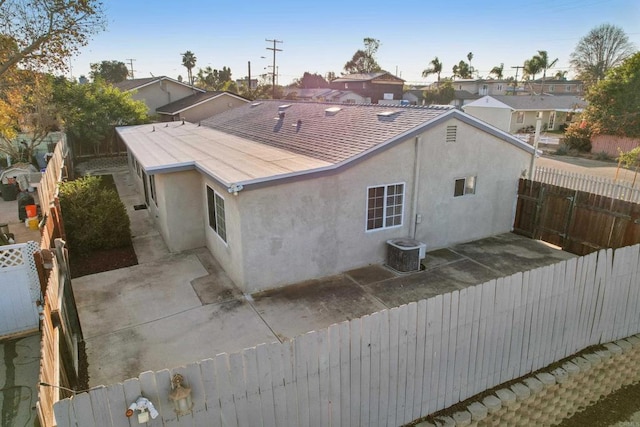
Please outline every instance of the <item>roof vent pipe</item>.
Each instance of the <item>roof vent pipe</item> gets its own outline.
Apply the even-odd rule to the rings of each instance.
[[[283,111],[279,111],[278,115],[280,120],[283,120],[285,116],[285,112]]]

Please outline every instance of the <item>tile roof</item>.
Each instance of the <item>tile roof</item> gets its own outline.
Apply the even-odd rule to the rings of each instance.
[[[162,114],[176,114],[185,110],[193,107],[209,100],[211,100],[225,94],[248,101],[247,99],[233,93],[226,91],[213,91],[207,92],[197,93],[181,99],[157,108],[155,112]]]
[[[571,110],[584,108],[588,104],[581,97],[575,96],[560,96],[538,95],[491,95],[491,97],[499,101],[516,110]]]
[[[431,120],[447,112],[449,107],[409,107],[362,104],[342,104],[310,103],[267,100],[258,102],[227,111],[201,122],[204,126],[266,145],[283,149],[333,163],[344,161]],[[278,120],[279,107],[284,104],[292,105],[284,110],[284,120]],[[335,114],[329,114],[324,111],[330,107],[336,107],[341,109]],[[395,110],[396,114],[386,117],[378,116],[378,113]],[[299,119],[301,124],[297,126]]]

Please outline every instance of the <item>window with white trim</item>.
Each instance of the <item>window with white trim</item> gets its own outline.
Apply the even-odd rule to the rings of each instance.
[[[209,225],[226,244],[227,239],[226,232],[226,227],[225,210],[224,199],[216,192],[207,185],[207,193],[208,213]]]
[[[404,198],[404,184],[401,183],[387,185],[367,188],[367,217],[366,230],[371,230],[395,227],[402,225]]]
[[[519,124],[523,124],[524,122],[525,113],[522,111],[520,111],[516,113],[516,123]]]
[[[497,91],[502,91],[503,89],[503,85],[501,84],[497,84]]]
[[[455,180],[454,191],[454,197],[457,197],[467,195],[475,194],[476,189],[477,177],[475,176],[470,176],[468,177],[460,178]]]

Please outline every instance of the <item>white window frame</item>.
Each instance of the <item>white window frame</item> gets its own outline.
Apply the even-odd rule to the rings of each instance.
[[[549,92],[554,92],[555,90],[555,85],[549,85]]]
[[[472,175],[468,176],[455,178],[454,183],[454,190],[453,194],[454,198],[458,197],[462,197],[470,195],[475,195],[477,191],[477,175]],[[456,185],[459,181],[463,181],[462,194],[456,194]]]
[[[503,85],[501,84],[497,84],[497,91],[502,91],[503,89]]]
[[[225,199],[216,191],[208,185],[206,185],[207,209],[207,223],[214,232],[226,245],[227,241],[226,214],[226,208],[224,202]],[[211,215],[212,211],[211,201],[213,201],[213,216]],[[221,205],[217,202],[222,201]]]
[[[396,183],[368,186],[366,190],[365,211],[365,232],[372,232],[394,228],[402,227],[404,216],[404,209],[406,197],[406,182],[396,182]],[[370,198],[369,194],[371,189],[376,189],[379,188],[383,188],[384,192],[382,196],[382,200],[383,204],[382,209],[382,225],[379,227],[375,227],[369,228],[369,224],[370,218],[369,214],[371,209],[375,209],[369,207]],[[388,195],[389,189],[402,184],[402,194],[401,192],[402,201],[399,214],[395,213],[389,216],[388,209],[396,207],[398,205],[388,206],[388,197],[394,197]],[[399,217],[400,222],[397,224],[387,225],[387,222],[391,217]],[[376,220],[374,216],[371,220]]]
[[[149,181],[150,196],[156,206],[158,205],[157,200],[157,195],[155,179],[155,175],[148,175]]]
[[[525,118],[525,112],[523,111],[517,111],[516,114],[516,124],[524,124]]]

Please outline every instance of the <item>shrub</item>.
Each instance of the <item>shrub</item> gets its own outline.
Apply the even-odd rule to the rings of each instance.
[[[603,151],[601,151],[595,155],[595,159],[597,160],[606,161],[611,160],[611,156],[607,153]]]
[[[561,156],[568,155],[569,153],[569,149],[564,143],[560,145],[559,146],[554,153],[556,155]]]
[[[74,254],[83,255],[95,250],[110,249],[131,245],[130,222],[126,210],[116,191],[111,188],[106,188],[100,177],[88,176],[73,181],[65,182],[60,185],[60,202],[63,220],[69,247]]]
[[[569,149],[574,149],[581,152],[590,152],[591,148],[591,132],[588,127],[582,126],[578,123],[573,123],[567,127],[565,131],[563,141]]]

